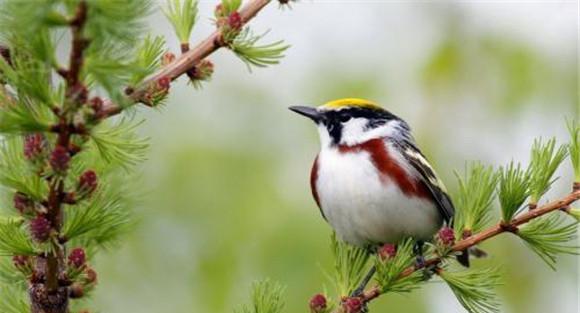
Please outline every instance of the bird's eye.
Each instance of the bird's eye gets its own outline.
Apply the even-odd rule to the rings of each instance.
[[[352,117],[348,115],[341,115],[339,118],[340,122],[344,123],[349,121]]]

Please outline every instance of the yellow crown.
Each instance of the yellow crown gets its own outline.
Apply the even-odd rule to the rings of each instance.
[[[375,109],[382,109],[382,107],[375,103],[369,100],[357,98],[344,98],[328,102],[321,106],[321,108],[326,109],[335,110],[340,109],[346,107],[357,107]]]

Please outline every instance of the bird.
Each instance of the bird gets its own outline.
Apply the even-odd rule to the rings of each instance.
[[[316,124],[320,140],[320,150],[315,159],[310,174],[310,184],[313,197],[323,217],[333,228],[338,238],[349,244],[364,248],[375,247],[389,243],[395,244],[406,238],[413,237],[419,246],[420,255],[424,241],[430,241],[443,225],[450,224],[456,210],[443,183],[418,147],[407,122],[370,100],[355,98],[346,98],[328,102],[319,107],[291,106],[290,110],[308,118]],[[468,264],[463,256],[459,263]]]

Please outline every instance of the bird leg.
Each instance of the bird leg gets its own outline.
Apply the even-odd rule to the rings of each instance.
[[[416,256],[416,265],[415,263],[416,268],[424,268],[425,266],[425,258],[423,254],[424,241],[420,240],[415,243],[415,244],[413,248],[413,251]]]
[[[372,278],[376,271],[376,267],[373,265],[369,271],[356,289],[351,293],[350,297],[359,297],[363,293],[365,288],[368,284]]]

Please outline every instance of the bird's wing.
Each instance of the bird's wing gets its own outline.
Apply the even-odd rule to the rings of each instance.
[[[445,221],[450,223],[455,211],[454,206],[448,194],[444,185],[428,162],[425,157],[412,141],[408,140],[404,140],[395,142],[399,147],[402,154],[405,158],[420,175],[421,180],[430,192],[437,205],[437,206]]]

